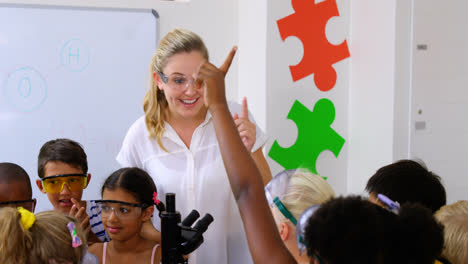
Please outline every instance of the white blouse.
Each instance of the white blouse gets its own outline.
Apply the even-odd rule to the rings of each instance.
[[[150,139],[143,116],[138,119],[130,128],[123,142],[122,147],[116,159],[124,167],[138,167],[147,171],[153,179],[157,187],[159,200],[165,201],[165,194],[170,192],[176,194],[176,210],[180,212],[183,220],[193,209],[198,210],[202,218],[207,212],[213,216],[214,221],[204,234],[204,242],[194,253],[190,254],[189,263],[207,264],[214,263],[218,264],[229,263],[247,264],[252,262],[239,212],[231,190],[229,182],[220,152],[211,115],[208,111],[205,121],[194,130],[189,150],[172,127],[166,121],[165,128],[166,128],[161,140],[168,153],[161,149],[154,138]],[[263,146],[267,139],[265,135],[258,126],[256,132],[256,141],[251,151],[254,152]],[[241,114],[241,105],[229,101],[228,105],[231,112]],[[152,219],[156,228],[160,230],[160,220],[157,216]],[[254,118],[249,114],[249,119],[254,123]]]

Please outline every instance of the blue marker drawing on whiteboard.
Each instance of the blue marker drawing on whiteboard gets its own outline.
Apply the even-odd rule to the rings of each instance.
[[[21,95],[26,98],[30,96],[31,94],[31,82],[29,77],[25,77],[21,79],[18,86],[18,91],[20,94]]]
[[[23,112],[31,112],[35,110],[43,104],[47,97],[47,83],[40,73],[40,72],[31,67],[22,67],[10,73],[7,78],[4,85],[4,89],[7,100],[12,107],[18,111]]]
[[[74,58],[76,62],[75,63],[75,64],[79,64],[79,48],[76,48],[76,53],[73,53],[72,48],[73,47],[69,47],[69,55],[68,64],[72,64],[72,58]]]
[[[89,50],[87,46],[84,42],[79,39],[71,39],[65,43],[61,50],[60,57],[60,63],[65,66],[68,70],[76,72],[80,72],[84,70],[88,67],[90,60],[90,54]]]

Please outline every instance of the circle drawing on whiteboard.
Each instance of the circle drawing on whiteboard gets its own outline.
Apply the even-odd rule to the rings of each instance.
[[[72,71],[79,72],[83,71],[88,65],[90,60],[90,56],[88,47],[86,46],[84,42],[78,39],[71,39],[65,43],[65,44],[62,48],[60,56],[61,64],[65,66],[68,69]]]
[[[29,112],[38,108],[45,100],[47,96],[47,86],[45,80],[38,71],[30,67],[22,67],[9,74],[5,82],[4,88],[7,100],[16,110],[24,112]]]

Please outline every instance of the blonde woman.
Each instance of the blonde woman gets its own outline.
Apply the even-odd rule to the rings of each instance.
[[[444,235],[445,245],[442,253],[442,257],[449,261],[452,264],[463,264],[468,263],[468,201],[459,201],[455,203],[441,207],[439,211],[437,211],[435,215],[436,219],[444,225]]]
[[[266,195],[281,238],[285,245],[298,263],[309,263],[309,256],[304,252],[299,252],[296,233],[296,223],[302,213],[311,206],[315,205],[319,205],[335,197],[335,193],[331,187],[322,177],[303,170],[287,170],[276,175],[268,184],[265,188]]]
[[[97,263],[97,257],[88,254],[88,256],[94,258],[96,262],[90,262],[84,261],[86,250],[86,239],[80,226],[76,219],[59,212],[52,211],[42,212],[35,215],[25,209],[19,207],[18,209],[14,208],[4,208],[0,210],[0,263],[36,264],[43,263],[65,263],[69,264],[80,263]]]
[[[197,251],[190,255],[189,263],[252,263],[238,210],[231,191],[216,136],[211,115],[207,110],[203,87],[196,75],[202,63],[209,60],[208,51],[200,37],[194,33],[184,29],[174,29],[161,40],[158,48],[152,59],[150,66],[151,81],[149,90],[144,99],[143,106],[145,114],[131,126],[123,142],[122,147],[116,159],[124,167],[138,167],[147,171],[157,184],[158,196],[164,201],[166,192],[176,193],[177,209],[185,218],[192,209],[197,209],[201,214],[210,213],[215,219],[205,234],[205,241]],[[245,99],[243,105],[229,103],[229,107],[245,147],[261,172],[264,182],[271,180],[271,174],[261,149],[266,141],[266,136],[255,124],[248,111]],[[236,51],[234,48],[221,68],[225,75]],[[159,230],[159,218],[153,217],[154,224]]]

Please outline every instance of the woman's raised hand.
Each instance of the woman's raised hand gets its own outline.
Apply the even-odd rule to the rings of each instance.
[[[207,107],[211,111],[219,105],[226,105],[225,87],[224,78],[228,71],[238,47],[233,47],[227,57],[223,65],[218,68],[212,64],[210,62],[206,61],[201,64],[197,74],[197,79],[203,82],[202,86],[204,90],[204,102]]]
[[[248,98],[244,97],[242,103],[242,108],[240,117],[236,112],[233,116],[234,121],[236,125],[240,136],[244,145],[250,153],[256,140],[256,125],[249,121],[249,116],[247,103],[247,99]]]

